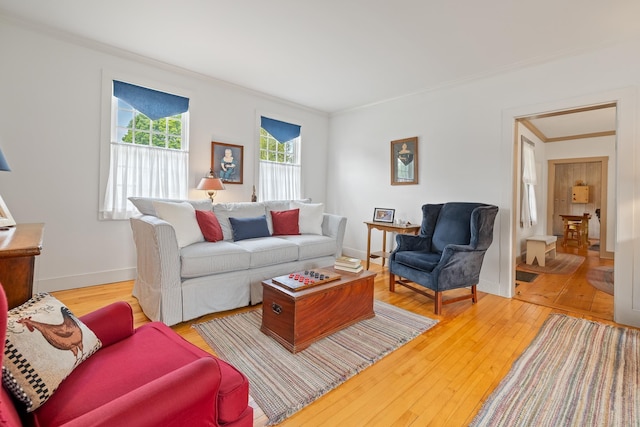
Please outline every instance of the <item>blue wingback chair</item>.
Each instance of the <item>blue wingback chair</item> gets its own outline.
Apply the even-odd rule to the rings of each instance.
[[[452,202],[443,204],[426,204],[422,206],[423,218],[419,235],[396,235],[397,246],[390,256],[389,269],[389,290],[394,293],[396,283],[435,300],[435,314],[441,314],[442,305],[470,298],[473,303],[477,302],[477,293],[476,289],[484,256],[493,239],[493,229],[498,207],[489,204]],[[443,300],[442,295],[444,291],[471,286],[471,294]],[[434,292],[433,294],[426,292],[426,288]]]

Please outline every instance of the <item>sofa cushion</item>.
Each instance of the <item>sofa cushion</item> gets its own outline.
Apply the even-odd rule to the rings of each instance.
[[[8,312],[7,329],[4,352],[2,381],[5,388],[11,392],[17,400],[24,404],[27,412],[31,412],[38,408],[52,396],[62,381],[70,375],[72,371],[101,347],[101,342],[91,330],[77,318],[56,298],[46,293],[41,293]]]
[[[183,202],[186,200],[176,199],[155,198],[143,197],[129,197],[128,199],[143,215],[158,216],[153,203],[155,201],[178,203]],[[204,211],[213,209],[209,199],[204,199],[202,200],[187,200],[186,202],[190,203],[194,208],[196,210],[202,210]]]
[[[292,210],[278,211],[270,211],[273,226],[272,235],[276,236],[285,235],[299,235],[299,209],[290,209]]]
[[[306,234],[304,235],[278,236],[278,238],[291,242],[298,246],[298,260],[303,260],[326,256],[334,256],[337,251],[337,244],[335,239],[327,236],[323,236]]]
[[[233,233],[233,237],[234,241],[238,241],[243,240],[264,237],[269,237],[270,235],[266,219],[266,215],[262,215],[258,217],[246,218],[237,218],[233,217],[229,218]]]
[[[299,230],[301,234],[311,234],[322,235],[322,226],[324,209],[324,205],[321,203],[314,204],[310,203],[303,203],[295,201],[292,201],[290,205],[290,209],[299,209]]]
[[[215,215],[212,211],[204,211],[196,210],[195,212],[197,221],[203,235],[206,241],[215,242],[223,240],[223,236],[222,231],[220,224]]]
[[[223,232],[224,240],[233,240],[233,233],[229,219],[230,217],[239,218],[247,218],[256,217],[267,214],[264,203],[248,202],[237,202],[235,203],[218,203],[213,205],[213,210],[221,226]]]
[[[251,258],[251,254],[245,249],[232,242],[222,241],[213,243],[209,242],[202,242],[193,244],[181,249],[181,277],[186,278],[193,278],[212,274],[243,270],[250,268]]]
[[[178,244],[180,248],[184,247],[196,242],[205,241],[197,221],[194,208],[190,203],[186,202],[175,203],[169,202],[154,201],[153,204],[159,218],[163,219],[172,225],[175,231]]]
[[[298,260],[299,254],[299,247],[295,243],[278,238],[270,237],[264,237],[266,238],[243,240],[235,243],[251,254],[250,268],[280,264],[286,262]]]
[[[408,251],[400,251],[395,253],[395,260],[396,262],[407,266],[416,269],[429,273],[437,266],[441,258],[441,254],[432,252]]]

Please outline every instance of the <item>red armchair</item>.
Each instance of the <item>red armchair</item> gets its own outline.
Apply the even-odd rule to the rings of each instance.
[[[77,367],[61,384],[47,402],[30,414],[20,414],[7,391],[0,386],[0,426],[32,425],[37,427],[52,426],[164,426],[251,426],[253,422],[253,410],[248,404],[248,379],[232,366],[189,343],[164,324],[155,321],[133,330],[132,309],[126,302],[115,303],[80,318],[102,340],[102,348]],[[0,337],[4,343],[7,324],[7,303],[4,291],[0,288]]]

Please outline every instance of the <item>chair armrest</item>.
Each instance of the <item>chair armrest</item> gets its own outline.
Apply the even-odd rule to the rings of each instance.
[[[155,321],[161,321],[169,325],[173,325],[182,321],[181,304],[176,304],[181,298],[181,280],[180,276],[181,266],[180,251],[173,226],[167,222],[154,216],[143,215],[130,219],[136,251],[137,263],[137,275],[134,287],[134,295],[138,300],[146,316]]]
[[[221,380],[220,370],[216,359],[208,357],[199,359],[114,400],[65,424],[65,427],[106,427],[117,426],[154,427],[164,425],[218,425],[217,421],[216,402]]]
[[[431,239],[423,236],[418,235],[404,234],[396,234],[396,240],[397,246],[393,252],[404,251],[431,251]]]
[[[437,277],[437,290],[443,290],[456,288],[466,286],[477,285],[484,256],[487,250],[479,250],[469,245],[455,245],[451,244],[446,246],[442,254],[440,261],[431,273]]]
[[[131,306],[123,301],[119,301],[111,304],[80,317],[80,320],[92,330],[101,341],[103,348],[128,337],[133,335],[133,315]]]
[[[322,229],[324,237],[325,236],[331,237],[336,239],[336,258],[342,254],[342,249],[347,219],[346,217],[333,214],[324,213],[323,216]]]

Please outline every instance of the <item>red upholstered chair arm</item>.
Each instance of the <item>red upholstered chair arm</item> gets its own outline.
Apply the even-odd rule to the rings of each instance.
[[[119,426],[140,427],[174,426],[195,427],[216,425],[216,401],[221,379],[218,363],[214,358],[202,358],[153,381],[65,424],[65,427],[108,427]]]
[[[85,315],[80,318],[96,335],[101,341],[103,347],[105,347],[133,335],[133,315],[131,307],[128,303],[121,301],[116,302]]]

